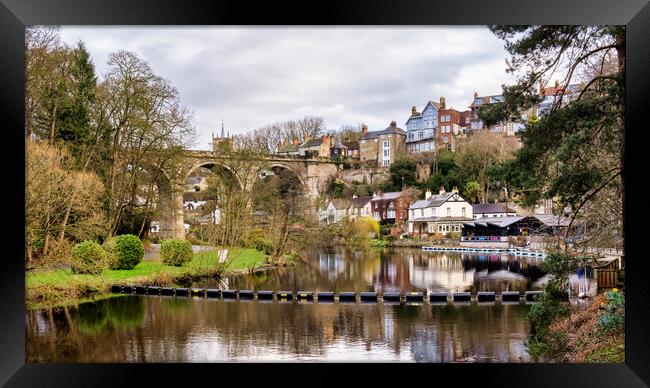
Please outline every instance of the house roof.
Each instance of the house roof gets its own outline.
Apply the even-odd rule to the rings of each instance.
[[[347,142],[342,142],[343,146],[344,145],[350,149],[359,149],[359,142],[357,141],[351,141]]]
[[[214,199],[214,197],[210,195],[205,192],[201,191],[197,192],[196,191],[192,192],[187,192],[183,193],[183,201],[186,202],[205,201]]]
[[[432,195],[429,199],[419,200],[410,205],[408,209],[418,209],[432,207],[438,207],[447,202],[454,194],[458,195],[461,199],[465,200],[459,193],[455,192],[447,192],[440,194]]]
[[[405,195],[405,193],[401,192],[385,192],[371,198],[371,202],[372,201],[386,200],[397,199]]]
[[[562,216],[558,216],[551,214],[536,214],[531,217],[537,218],[541,222],[548,226],[561,226],[565,227],[569,225],[570,221],[568,218]]]
[[[344,198],[334,198],[336,199],[331,199],[326,202],[325,203],[321,209],[326,210],[330,205],[331,204],[338,210],[345,210],[350,208],[351,203],[350,199]]]
[[[281,147],[278,151],[278,153],[298,152],[299,148],[299,145],[290,143]]]
[[[320,137],[312,139],[306,141],[299,145],[301,146],[298,147],[303,148],[309,147],[320,146],[322,143],[322,138]]]
[[[418,200],[413,203],[409,206],[409,209],[420,209],[425,208],[429,206],[430,200],[422,199],[424,200]]]
[[[390,126],[385,129],[380,131],[375,131],[367,132],[359,139],[362,140],[369,140],[374,139],[381,135],[386,135],[395,134],[402,135],[406,136],[406,132],[402,129],[397,127],[395,127]]]
[[[516,213],[514,209],[507,208],[503,205],[499,203],[488,203],[484,204],[472,204],[473,212],[474,214],[495,213]]]
[[[368,196],[363,196],[365,197],[360,197],[352,198],[351,203],[351,207],[354,208],[361,208],[368,204],[371,200],[374,197]]]
[[[469,104],[470,107],[481,106],[485,104],[490,104],[503,101],[503,96],[501,95],[492,95],[488,96],[480,96],[474,99],[470,105]]]
[[[423,110],[424,111],[425,111],[428,105],[432,105],[437,110],[441,109],[440,108],[440,104],[437,102],[431,100],[429,101],[428,101]]]

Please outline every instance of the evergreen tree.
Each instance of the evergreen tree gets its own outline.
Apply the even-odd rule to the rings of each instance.
[[[505,47],[511,55],[509,71],[518,74],[517,84],[503,87],[504,102],[479,111],[479,116],[487,125],[520,117],[521,113],[539,104],[544,97],[556,95],[547,112],[525,123],[525,128],[520,134],[524,146],[518,151],[516,161],[508,166],[513,170],[504,175],[508,184],[515,184],[520,187],[525,205],[533,205],[543,198],[557,198],[561,209],[571,209],[572,224],[577,216],[583,216],[590,222],[589,214],[603,213],[593,207],[605,197],[611,199],[607,213],[613,218],[605,222],[608,228],[617,230],[622,241],[623,152],[625,85],[625,31],[623,26],[490,26],[491,31],[505,41]],[[558,76],[562,78],[555,87],[546,88],[551,79]],[[573,90],[568,86],[580,83],[582,87]]]

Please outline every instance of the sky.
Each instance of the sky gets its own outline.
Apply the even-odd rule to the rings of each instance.
[[[485,27],[147,27],[85,27],[63,26],[60,31],[63,41],[70,44],[83,40],[91,55],[100,81],[106,72],[109,54],[121,50],[130,50],[149,63],[154,73],[167,79],[178,89],[181,102],[194,113],[194,123],[199,137],[194,149],[211,149],[211,134],[219,135],[222,119],[225,130],[235,134],[243,133],[268,124],[311,116],[323,116],[328,130],[366,122],[370,131],[385,129],[394,119],[403,130],[413,105],[421,112],[428,100],[438,101],[444,95],[448,107],[465,111],[471,102],[475,91],[482,95],[500,94],[502,84],[515,82],[513,76],[505,71],[507,54],[502,43]]]

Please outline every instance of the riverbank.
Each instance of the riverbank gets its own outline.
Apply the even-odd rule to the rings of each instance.
[[[403,247],[420,248],[424,246],[434,246],[456,248],[460,246],[460,243],[458,241],[450,240],[427,240],[411,238],[405,238],[401,239],[370,239],[370,246],[375,247]]]
[[[584,304],[572,305],[568,315],[555,320],[549,327],[549,334],[548,338],[550,342],[548,348],[554,350],[544,356],[558,362],[581,363],[620,363],[624,362],[625,347],[624,328],[623,324],[614,322],[607,315],[608,304],[610,304],[605,294],[601,293]]]
[[[65,268],[30,271],[26,273],[26,309],[32,309],[54,307],[75,304],[110,297],[110,285],[117,283],[138,285],[143,284],[163,286],[186,285],[193,281],[202,279],[228,276],[238,273],[247,272],[256,267],[266,264],[268,256],[264,253],[251,248],[229,248],[228,266],[218,263],[217,251],[204,251],[195,253],[191,262],[181,267],[163,265],[158,257],[144,260],[130,270],[104,270],[101,275],[75,274],[69,269]]]

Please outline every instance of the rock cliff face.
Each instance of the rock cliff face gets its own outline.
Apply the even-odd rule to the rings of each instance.
[[[356,182],[367,184],[378,184],[390,180],[390,174],[387,168],[376,168],[349,169],[347,170],[340,169],[338,173],[337,177],[349,184]]]

